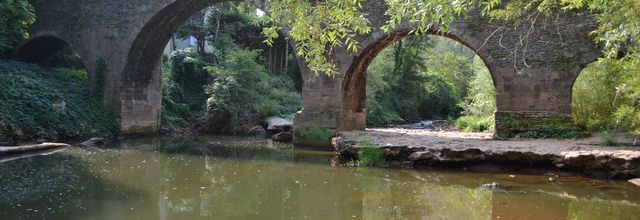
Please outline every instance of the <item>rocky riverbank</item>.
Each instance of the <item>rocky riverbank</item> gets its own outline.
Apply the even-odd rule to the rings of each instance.
[[[522,172],[548,174],[580,174],[596,178],[607,179],[630,179],[640,177],[640,147],[625,146],[613,147],[604,147],[591,143],[589,139],[579,140],[536,140],[504,141],[492,140],[490,134],[480,133],[463,133],[452,131],[433,131],[414,129],[392,128],[361,131],[343,132],[333,139],[332,144],[337,152],[338,162],[343,163],[357,159],[360,148],[358,139],[364,136],[368,137],[374,144],[382,149],[385,160],[388,165],[407,167],[451,167],[469,170],[505,172]]]

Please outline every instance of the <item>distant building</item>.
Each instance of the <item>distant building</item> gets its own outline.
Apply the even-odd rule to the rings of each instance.
[[[179,38],[174,32],[174,35],[167,44],[164,50],[164,55],[169,56],[175,51],[187,48],[192,48],[197,51],[197,41],[195,37],[194,36],[190,36],[187,38]],[[205,43],[205,52],[208,53],[212,52],[210,46],[209,38],[208,37]],[[208,18],[212,12],[212,11],[209,7],[206,12],[204,17],[205,19],[205,24],[209,23],[207,18]]]

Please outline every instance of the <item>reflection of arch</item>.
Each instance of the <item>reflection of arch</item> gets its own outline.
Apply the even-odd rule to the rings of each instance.
[[[384,49],[392,44],[405,38],[413,34],[415,29],[408,25],[404,24],[399,28],[388,34],[381,31],[372,34],[362,42],[362,45],[367,45],[357,56],[346,73],[342,87],[343,92],[342,102],[343,100],[342,117],[338,126],[338,130],[364,130],[366,127],[366,76],[368,67],[376,56]],[[434,30],[429,30],[424,34],[437,35],[442,36],[460,43],[474,51],[481,59],[487,67],[491,75],[494,86],[498,91],[498,86],[494,74],[496,66],[492,57],[483,49],[480,41],[467,35],[463,32],[457,34],[454,29],[451,33],[444,34]]]

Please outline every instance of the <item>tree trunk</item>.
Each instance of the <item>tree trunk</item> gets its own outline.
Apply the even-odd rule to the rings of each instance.
[[[272,48],[274,47],[269,47],[268,56],[268,68],[269,72],[273,75],[273,65]]]
[[[177,35],[173,34],[171,40],[171,52],[173,52],[177,50],[176,40],[176,36]]]
[[[284,60],[285,58],[284,70],[284,74],[286,75],[288,71],[288,62],[289,46],[289,41],[287,38],[285,41],[285,55]]]

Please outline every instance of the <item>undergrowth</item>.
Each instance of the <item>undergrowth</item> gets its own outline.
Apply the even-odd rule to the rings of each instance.
[[[465,132],[482,132],[489,131],[493,130],[494,124],[494,120],[492,116],[485,117],[473,116],[463,116],[459,118],[458,118],[455,123],[456,128]]]
[[[106,134],[113,134],[119,132],[119,126],[114,115],[101,110],[98,100],[90,97],[87,84],[77,82],[82,80],[80,74],[84,71],[72,70],[63,70],[64,74],[42,68],[34,65],[8,60],[0,60],[0,139],[24,140],[34,138],[65,139],[99,133]]]
[[[316,127],[313,127],[302,130],[300,134],[303,138],[307,139],[316,140],[326,141],[330,141],[334,134],[331,130],[324,128]]]
[[[358,141],[358,145],[360,146],[360,152],[359,150],[358,160],[354,162],[356,166],[379,166],[385,163],[384,157],[383,150],[380,148],[367,137],[365,136],[361,136]]]

